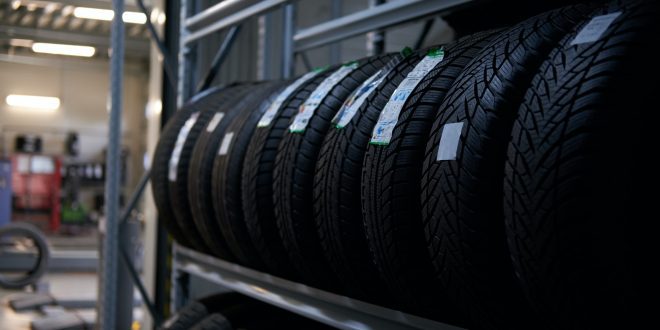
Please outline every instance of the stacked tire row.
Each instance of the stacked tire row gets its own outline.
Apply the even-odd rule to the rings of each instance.
[[[152,187],[162,220],[179,243],[226,260],[312,286],[460,326],[476,329],[571,329],[618,328],[644,321],[643,296],[652,239],[643,239],[645,219],[653,204],[642,188],[656,164],[650,154],[650,121],[644,119],[659,83],[642,79],[660,74],[659,65],[649,50],[658,42],[658,2],[633,0],[594,4],[580,4],[546,12],[505,29],[481,32],[442,46],[365,58],[337,66],[317,69],[291,81],[236,84],[210,91],[186,104],[166,125],[155,154]]]

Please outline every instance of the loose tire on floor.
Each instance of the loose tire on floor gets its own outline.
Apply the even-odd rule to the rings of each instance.
[[[272,195],[273,166],[278,145],[288,127],[291,117],[297,113],[301,102],[296,96],[300,90],[307,88],[315,88],[310,86],[316,86],[331,73],[331,69],[322,69],[299,78],[302,83],[298,87],[293,86],[293,80],[287,88],[293,87],[290,94],[279,103],[275,102],[269,108],[268,113],[273,115],[272,120],[265,120],[265,116],[261,118],[249,142],[243,166],[242,177],[242,200],[246,223],[248,231],[257,250],[273,274],[291,279],[297,279],[296,273],[282,242],[275,221],[274,210]]]
[[[212,149],[213,165],[211,180],[211,197],[214,202],[215,219],[221,230],[222,236],[214,239],[224,239],[232,253],[242,264],[260,270],[266,270],[265,264],[254,245],[248,232],[242,206],[241,185],[241,175],[247,146],[258,121],[276,96],[276,92],[281,90],[283,83],[277,82],[273,83],[265,83],[252,91],[236,105],[237,116],[224,128],[219,128],[212,133],[219,142],[217,147]]]
[[[515,114],[534,75],[549,53],[572,28],[586,18],[591,9],[586,6],[574,6],[551,11],[526,20],[498,36],[463,72],[436,113],[426,151],[421,188],[422,209],[429,248],[438,276],[452,303],[458,306],[470,323],[470,327],[522,329],[531,329],[529,322],[534,319],[513,271],[505,236],[502,206],[502,182],[506,148]]]
[[[192,236],[188,238],[206,246],[206,252],[217,253],[218,257],[230,258],[224,251],[215,249],[205,244],[204,236],[208,238],[209,228],[202,227],[212,222],[206,222],[205,218],[195,217],[195,215],[207,215],[201,212],[193,214],[189,197],[190,192],[188,178],[189,170],[193,151],[200,135],[204,135],[209,122],[215,114],[230,106],[248,90],[252,88],[252,84],[238,84],[233,86],[209,92],[207,96],[195,102],[198,109],[195,119],[191,119],[183,129],[188,133],[176,142],[181,144],[178,148],[179,154],[171,157],[168,166],[169,173],[168,186],[170,201],[175,218],[181,228],[189,228]],[[199,192],[193,189],[193,193]]]
[[[422,75],[421,80],[404,102],[395,122],[389,142],[379,139],[382,126],[377,122],[373,130],[363,159],[361,182],[361,198],[364,221],[370,247],[381,275],[403,308],[407,311],[456,323],[455,314],[439,286],[425,242],[420,209],[419,188],[425,142],[437,107],[443,100],[455,79],[463,69],[490,41],[498,33],[489,31],[466,37],[423,55],[425,61],[440,59],[440,63],[430,67],[428,72],[421,71],[413,76]],[[407,84],[412,80],[406,79],[395,87]],[[425,65],[415,64],[415,72]],[[379,114],[379,122],[384,114],[385,109]],[[397,98],[395,91],[390,100]]]
[[[338,74],[345,73],[344,77],[338,76],[339,80],[333,81],[326,94],[319,93],[319,99],[312,101],[319,105],[308,120],[305,128],[300,118],[294,118],[279,144],[273,172],[273,200],[275,208],[275,218],[284,244],[295,267],[307,283],[328,289],[337,289],[340,285],[325,256],[321,247],[319,234],[314,218],[313,203],[313,186],[316,163],[325,135],[330,128],[332,119],[350,93],[388,62],[392,55],[385,55],[358,60],[336,69],[327,79],[331,81]],[[295,96],[304,104],[318,93],[316,86],[308,86]],[[322,82],[318,88],[322,89],[328,82]],[[291,131],[296,129],[302,129],[302,131]],[[302,126],[296,127],[299,122]]]
[[[657,149],[657,125],[652,114],[657,110],[658,77],[660,73],[660,63],[652,50],[658,43],[660,9],[657,1],[619,1],[597,10],[582,24],[574,29],[549,56],[535,77],[518,112],[508,150],[504,183],[504,202],[507,236],[516,271],[530,300],[548,329],[637,329],[647,327],[653,314],[647,302],[653,298],[657,272],[653,263],[658,250],[656,233],[649,221],[649,215],[656,213],[656,197],[646,193],[649,182],[657,182],[658,161],[652,150]],[[603,35],[583,33],[595,26],[594,22],[599,22]]]
[[[0,274],[0,287],[10,289],[22,289],[29,285],[36,284],[43,275],[47,272],[50,259],[50,250],[46,238],[40,230],[31,224],[14,222],[2,226],[0,229],[0,256],[3,244],[14,244],[13,240],[18,238],[31,240],[36,250],[36,261],[33,267],[23,274],[7,276]]]

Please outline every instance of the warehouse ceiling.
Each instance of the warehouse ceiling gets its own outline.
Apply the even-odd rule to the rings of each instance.
[[[62,0],[58,1],[28,0],[0,0],[0,52],[4,54],[21,55],[35,55],[34,43],[52,43],[95,47],[94,58],[108,58],[109,39],[111,26],[108,15],[111,8],[111,0]],[[126,55],[130,58],[147,58],[149,53],[149,38],[148,31],[138,7],[131,1],[127,1],[126,11],[133,14],[124,14],[126,33]],[[152,13],[152,20],[164,20],[164,16],[159,18],[159,13]],[[43,56],[62,56],[60,55],[39,55]],[[150,1],[145,1],[148,7]]]

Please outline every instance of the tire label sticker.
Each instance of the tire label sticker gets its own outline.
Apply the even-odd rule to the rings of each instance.
[[[294,82],[285,88],[276,98],[270,105],[263,115],[260,120],[257,124],[257,127],[265,127],[269,126],[276,115],[283,102],[299,87],[304,83],[313,78],[318,74],[324,71],[325,68],[308,72],[299,78]]]
[[[295,116],[289,128],[290,133],[303,133],[315,111],[324,99],[337,84],[358,67],[358,62],[352,62],[342,66],[321,82],[299,109],[299,113]]]
[[[176,140],[175,145],[170,158],[168,170],[168,179],[174,183],[177,179],[177,169],[182,150],[185,143],[187,137],[190,131],[196,122],[199,115],[199,111],[192,114],[186,121],[179,132]]]
[[[366,100],[381,83],[384,79],[398,63],[400,63],[405,57],[404,55],[400,54],[390,60],[383,68],[379,70],[365,81],[355,90],[349,96],[331,122],[335,124],[335,128],[340,129],[345,127],[355,115]]]
[[[584,26],[576,36],[571,43],[571,45],[575,45],[597,41],[601,38],[603,34],[609,27],[617,17],[621,15],[621,11],[605,15],[601,15],[593,17],[589,23]]]
[[[443,128],[439,144],[438,153],[435,161],[450,160],[455,160],[456,158],[458,146],[464,122],[458,122],[456,123],[449,123],[444,125]]]
[[[227,154],[233,138],[234,136],[234,132],[229,132],[225,134],[220,146],[218,153],[219,156],[225,155]]]
[[[372,133],[370,144],[381,145],[389,145],[393,131],[397,123],[400,112],[409,97],[416,87],[430,71],[434,69],[438,63],[442,61],[444,57],[444,51],[441,49],[434,49],[429,52],[414,68],[398,86],[391,96],[387,103],[380,114],[377,122]]]
[[[224,117],[224,113],[223,112],[219,112],[215,114],[214,115],[210,121],[206,129],[206,131],[210,133],[214,131],[217,126],[223,118]]]

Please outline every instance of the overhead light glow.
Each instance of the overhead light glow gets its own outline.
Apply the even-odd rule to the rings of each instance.
[[[83,7],[76,7],[73,12],[73,15],[78,18],[92,19],[99,20],[110,21],[114,18],[114,13],[112,10],[104,9],[93,8]]]
[[[113,10],[84,7],[76,7],[73,12],[73,15],[78,18],[90,19],[99,20],[110,21],[114,18],[114,14]],[[135,12],[131,12],[127,11],[122,14],[122,18],[124,22],[128,23],[139,24],[145,24],[147,19],[145,13]]]
[[[16,107],[34,109],[50,111],[54,111],[58,109],[60,105],[60,99],[56,97],[37,96],[29,95],[21,95],[11,94],[6,97],[6,102],[9,106]]]
[[[90,46],[68,45],[64,44],[42,43],[32,43],[32,50],[37,53],[43,53],[61,55],[75,56],[86,57],[92,57],[95,53],[95,48]]]
[[[123,21],[127,23],[140,24],[145,24],[147,20],[147,19],[146,15],[144,13],[136,12],[123,12],[122,17]]]

